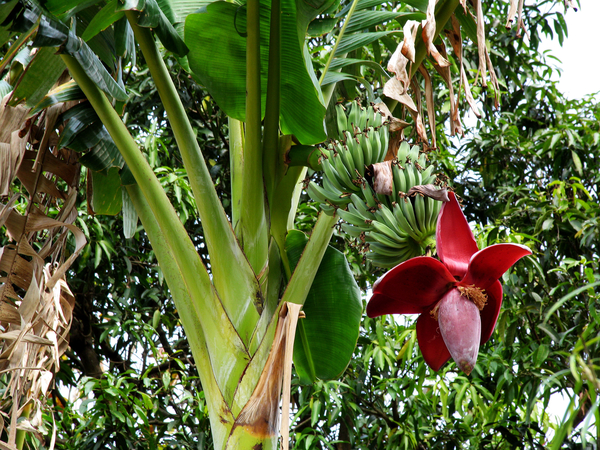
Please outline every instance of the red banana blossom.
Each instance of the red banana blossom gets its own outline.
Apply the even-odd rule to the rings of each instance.
[[[526,246],[507,243],[493,245],[479,250],[473,235],[454,193],[449,192],[450,201],[442,206],[436,229],[436,243],[439,260],[426,256],[413,258],[396,266],[379,279],[373,286],[373,294],[367,306],[367,313],[370,318],[386,314],[420,314],[416,326],[418,343],[425,361],[436,372],[452,357],[462,371],[469,375],[476,363],[479,347],[491,338],[500,310],[503,292],[499,277],[522,257],[532,253]]]

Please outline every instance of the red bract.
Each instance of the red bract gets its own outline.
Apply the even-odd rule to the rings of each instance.
[[[479,346],[491,338],[499,313],[502,300],[502,287],[498,278],[522,257],[532,253],[526,246],[515,244],[497,244],[479,250],[471,230],[454,194],[449,192],[450,201],[443,204],[438,221],[436,235],[437,253],[441,261],[430,257],[415,257],[393,268],[377,281],[373,287],[373,294],[367,306],[367,313],[370,318],[386,314],[420,314],[416,327],[419,346],[426,362],[433,370],[438,371],[451,356],[465,373],[470,373],[476,361]]]

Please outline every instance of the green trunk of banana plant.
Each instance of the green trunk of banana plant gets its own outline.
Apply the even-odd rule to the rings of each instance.
[[[194,133],[171,77],[150,31],[137,25],[137,13],[127,12],[127,16],[139,44],[164,106],[186,168],[204,230],[211,263],[213,282],[226,311],[243,341],[247,344],[259,319],[257,308],[261,308],[263,297],[255,273],[239,245],[217,194]],[[253,182],[254,186],[248,186],[246,172],[251,172],[252,162],[251,152],[245,152],[242,157],[236,152],[236,170],[242,168],[242,187],[240,208],[234,203],[234,209],[244,217],[244,212],[247,208],[246,202],[251,202],[246,193],[247,189],[257,191],[261,194],[255,196],[257,201],[263,199],[262,177],[260,170]],[[263,223],[261,230],[265,230],[264,222],[264,207],[254,206],[253,211],[263,211],[255,218]],[[244,149],[244,143],[237,139],[235,143],[240,149]],[[258,122],[258,133],[260,133],[260,105],[259,103]],[[238,173],[235,173],[235,186],[239,186]],[[232,283],[232,274],[236,274],[236,282]],[[259,154],[253,157],[260,157],[260,145],[258,145]],[[247,222],[252,217],[245,217]],[[267,260],[265,254],[263,263]]]
[[[229,318],[210,279],[209,275],[161,185],[120,118],[106,97],[88,77],[83,69],[73,57],[61,55],[72,76],[81,88],[112,137],[136,179],[168,246],[181,277],[172,281],[166,280],[172,284],[183,282],[184,288],[190,297],[202,328],[190,332],[203,333],[210,357],[211,365],[223,396],[228,403],[232,401],[239,380],[244,371],[250,356],[246,347]]]
[[[203,333],[199,331],[203,329],[189,293],[185,288],[185,283],[175,261],[174,257],[156,220],[151,209],[143,195],[138,185],[129,185],[127,190],[151,243],[161,269],[165,275],[171,295],[175,301],[184,330],[199,330],[195,332],[187,332],[186,334],[202,383],[203,390],[207,401],[212,431],[215,442],[225,442],[230,429],[225,424],[232,424],[234,419],[221,393],[210,363],[210,357]]]
[[[68,68],[113,138],[138,183],[126,188],[150,238],[179,311],[195,357],[208,404],[216,449],[273,449],[277,447],[280,384],[264,380],[280,379],[281,375],[276,373],[281,358],[273,353],[278,347],[274,343],[282,306],[287,302],[303,304],[331,236],[336,219],[322,213],[293,275],[285,251],[285,235],[292,226],[305,168],[293,167],[284,174],[283,151],[291,145],[290,138],[279,138],[278,115],[279,82],[277,72],[279,49],[269,62],[274,73],[269,82],[270,103],[264,140],[268,149],[264,152],[260,113],[260,66],[258,42],[249,36],[258,36],[257,4],[248,6],[248,92],[247,123],[230,120],[230,140],[232,154],[233,220],[238,220],[244,252],[240,246],[218,198],[183,106],[150,31],[136,26],[136,13],[127,13],[167,113],[187,170],[205,232],[213,276],[211,280],[183,226],[135,142],[106,97],[88,77],[83,69],[72,57],[62,56]],[[267,171],[272,201],[270,207],[275,224],[270,241],[263,175]],[[287,279],[289,283],[282,299],[279,292]],[[264,289],[260,287],[256,271],[263,275]],[[278,32],[271,35],[273,41],[278,41]],[[267,152],[269,161],[263,164]],[[244,222],[253,225],[245,229]]]

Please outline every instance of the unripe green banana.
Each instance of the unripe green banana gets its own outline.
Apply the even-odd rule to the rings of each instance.
[[[332,185],[336,188],[336,190],[340,191],[340,196],[346,190],[343,184],[340,180],[340,176],[337,171],[332,165],[328,159],[322,159],[322,167],[325,174],[324,181],[326,180]]]
[[[347,168],[343,160],[342,153],[338,152],[337,154],[334,153],[328,160],[329,162],[333,161],[333,168],[335,169],[335,173],[338,177],[339,184],[343,187],[345,192],[349,192],[358,191],[359,189],[352,181],[350,172]],[[350,153],[347,151],[343,151],[343,153]]]
[[[354,238],[360,239],[363,234],[363,230],[360,228],[347,223],[342,223],[341,226],[342,229],[345,233]]]
[[[344,131],[348,129],[347,116],[345,110],[342,104],[336,104],[336,114],[338,130],[338,135],[339,139],[343,139]]]
[[[372,189],[370,185],[364,181],[361,185],[361,191],[366,202],[369,208],[373,208],[377,207],[378,203],[379,203],[375,196],[375,194]]]
[[[348,116],[347,123],[347,129],[351,131],[352,135],[354,135],[355,131],[358,127],[360,112],[360,106],[357,102],[353,102],[350,108],[350,112]]]
[[[363,199],[361,199],[358,195],[354,194],[352,194],[350,198],[351,198],[352,203],[357,210],[359,211],[362,216],[370,220],[374,220],[374,214],[370,211],[369,210],[366,204]]]
[[[355,208],[351,212],[353,205],[349,205],[348,210],[339,210],[338,213],[343,220],[350,224],[362,229],[365,227],[365,219],[359,214]]]
[[[395,249],[399,247],[402,243],[394,239],[389,238],[388,236],[381,233],[377,231],[370,231],[365,233],[365,241],[368,243],[374,243],[374,242],[390,247],[391,249]]]

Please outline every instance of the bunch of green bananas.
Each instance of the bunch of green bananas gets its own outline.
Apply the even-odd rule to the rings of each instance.
[[[435,229],[441,202],[418,195],[409,197],[405,194],[414,186],[434,183],[436,178],[432,165],[427,164],[426,156],[416,145],[411,148],[406,141],[400,145],[396,159],[391,164],[393,178],[392,195],[376,194],[365,178],[366,167],[383,161],[387,152],[389,137],[387,123],[382,122],[382,116],[371,108],[363,108],[354,101],[347,117],[341,105],[337,105],[338,129],[341,140],[332,142],[323,153],[323,187],[311,182],[306,189],[312,199],[319,203],[322,210],[327,214],[337,213],[346,223],[342,223],[342,228],[349,236],[357,238],[368,246],[367,258],[375,265],[386,268],[392,267],[412,257],[422,255],[428,247],[435,243]]]
[[[342,105],[337,105],[337,120],[340,139],[330,143],[327,149],[323,150],[321,162],[324,173],[322,187],[314,183],[310,183],[307,190],[312,199],[320,203],[323,211],[327,214],[332,215],[338,207],[343,208],[350,203],[350,193],[359,192],[364,181],[365,167],[383,160],[387,152],[389,137],[388,127],[383,124],[382,116],[371,107],[362,108],[357,102],[353,102],[347,117]]]

